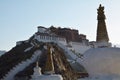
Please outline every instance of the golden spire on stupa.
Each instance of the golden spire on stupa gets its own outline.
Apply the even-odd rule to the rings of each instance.
[[[104,12],[104,6],[103,6],[100,4],[99,8],[97,10],[97,15],[98,13],[97,18],[98,22],[97,27],[97,34],[96,41],[99,42],[109,42],[109,38],[106,26],[105,20],[106,18]]]

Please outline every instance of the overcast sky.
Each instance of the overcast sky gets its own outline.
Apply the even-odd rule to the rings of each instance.
[[[105,7],[106,23],[110,40],[110,42],[114,43],[115,44],[120,44],[120,0],[0,0],[0,50],[9,50],[15,46],[17,41],[26,40],[31,36],[37,31],[37,26],[42,26],[49,27],[52,25],[56,27],[64,27],[68,28],[77,29],[79,30],[79,33],[86,34],[88,39],[91,41],[95,41],[96,39],[97,18],[97,9],[99,6],[99,4],[101,4]]]

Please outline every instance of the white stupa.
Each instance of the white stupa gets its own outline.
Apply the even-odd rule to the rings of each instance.
[[[45,70],[44,74],[41,74],[41,69],[38,65],[38,61],[37,63],[35,69],[34,67],[34,72],[32,76],[32,79],[30,80],[63,80],[62,76],[58,74],[55,74],[54,72],[54,68],[53,63],[54,65],[52,58],[52,54],[51,56],[52,52],[51,50],[53,50],[53,48],[48,48],[47,62],[46,63]]]
[[[117,80],[116,78],[119,78],[118,80],[120,80],[120,53],[120,48],[94,48],[92,49],[91,49],[85,52],[82,62],[83,67],[84,66],[88,73],[90,77],[100,77],[98,78],[104,77],[108,78],[108,76],[111,80],[115,80],[114,79]]]
[[[34,72],[32,76],[32,80],[40,80],[37,78],[41,76],[41,69],[38,65],[38,62],[36,62],[36,67],[34,68]]]
[[[35,68],[34,67],[34,72],[32,76],[32,79],[30,80],[63,80],[62,76],[58,74],[52,74],[48,75],[47,73],[47,75],[41,74],[41,69],[38,65],[38,61]]]
[[[97,11],[98,15],[97,17],[98,23],[97,32],[96,45],[94,45],[94,48],[90,49],[84,53],[84,54],[83,58],[81,62],[83,66],[84,66],[87,71],[89,75],[89,78],[81,79],[78,80],[120,80],[120,48],[111,47],[110,42],[109,44],[109,39],[106,26],[105,21],[106,18],[104,12],[104,7],[100,4],[99,8],[97,9],[98,13]]]

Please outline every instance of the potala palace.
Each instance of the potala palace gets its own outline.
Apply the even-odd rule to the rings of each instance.
[[[78,30],[74,29],[57,27],[52,26],[48,28],[42,26],[38,26],[38,31],[29,38],[28,40],[16,42],[16,46],[14,47],[9,51],[0,57],[0,68],[0,80],[120,80],[120,52],[120,48],[112,47],[110,41],[109,43],[109,38],[105,21],[104,7],[100,4],[98,9],[97,10],[97,22],[98,20],[97,26],[96,41],[89,41],[89,39],[87,39],[85,34],[79,34]]]

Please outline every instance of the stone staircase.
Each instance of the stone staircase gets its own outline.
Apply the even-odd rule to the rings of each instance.
[[[3,79],[0,80],[14,80],[14,77],[16,74],[24,69],[32,63],[36,61],[39,56],[41,55],[41,51],[40,50],[36,50],[30,59],[28,59],[24,61],[23,61],[11,69],[3,78]]]

